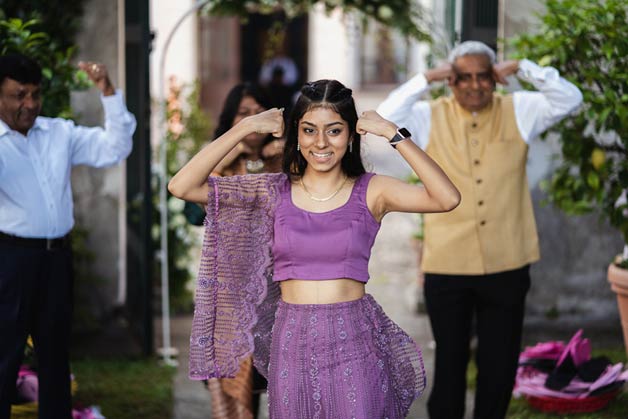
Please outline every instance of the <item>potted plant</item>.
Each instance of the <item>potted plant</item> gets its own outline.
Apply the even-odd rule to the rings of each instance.
[[[561,150],[561,162],[550,180],[544,184],[549,201],[568,214],[582,214],[597,210],[605,220],[618,229],[623,237],[624,243],[628,245],[628,205],[625,197],[628,186],[628,56],[628,8],[624,0],[547,0],[537,33],[520,35],[511,42],[519,56],[535,60],[541,65],[549,65],[558,69],[563,76],[578,86],[583,93],[584,103],[579,113],[556,126],[553,131],[559,133]],[[623,254],[612,261],[608,269],[608,278],[618,297],[626,347],[628,347],[628,246],[624,246]]]

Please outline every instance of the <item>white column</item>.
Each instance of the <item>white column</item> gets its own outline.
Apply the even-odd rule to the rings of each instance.
[[[192,83],[198,76],[198,21],[192,16],[183,22],[173,37],[168,50],[168,57],[165,68],[165,78],[166,84],[170,75],[174,75],[183,83]],[[150,61],[151,92],[155,93],[159,91],[158,80],[158,68],[166,37],[179,18],[195,4],[195,0],[150,0],[150,23],[151,29],[155,34]]]
[[[357,22],[353,16],[347,16],[339,9],[334,10],[329,16],[325,13],[324,8],[321,4],[317,4],[309,16],[309,55],[308,76],[309,80],[328,79],[336,79],[351,88],[359,87],[360,82],[359,59],[359,38],[356,33]]]

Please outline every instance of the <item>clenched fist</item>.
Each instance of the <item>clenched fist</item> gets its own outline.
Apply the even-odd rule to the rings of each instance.
[[[359,134],[363,135],[368,133],[379,136],[384,137],[389,140],[393,138],[397,130],[397,126],[393,123],[385,119],[373,110],[369,110],[362,113],[359,118],[356,126],[356,130]]]
[[[104,96],[107,96],[115,94],[115,89],[108,76],[108,70],[104,64],[90,61],[85,62],[81,60],[78,64],[78,67],[86,73],[90,79],[98,89],[102,92]]]
[[[250,131],[260,134],[271,134],[277,138],[282,138],[284,131],[283,109],[272,108],[259,114],[248,116],[240,122],[246,124]]]

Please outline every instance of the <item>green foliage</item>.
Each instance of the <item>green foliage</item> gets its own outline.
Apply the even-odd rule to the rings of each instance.
[[[53,117],[72,117],[72,112],[70,106],[70,90],[85,90],[90,85],[86,74],[73,66],[71,60],[76,51],[76,47],[72,46],[66,47],[61,47],[59,42],[48,34],[38,29],[43,26],[37,19],[22,20],[18,18],[0,19],[0,55],[11,53],[21,53],[35,60],[41,65],[43,74],[42,87],[45,99],[43,103],[42,114]]]
[[[75,44],[75,39],[81,27],[85,0],[1,0],[0,7],[7,17],[16,18],[26,21],[35,19],[41,22],[41,26],[55,43],[57,43],[60,49],[67,49]]]
[[[171,82],[170,92],[167,101],[167,111],[168,128],[166,140],[167,144],[167,176],[169,180],[207,141],[210,137],[211,128],[208,117],[201,108],[199,104],[200,87],[197,83],[192,86],[180,86]],[[192,295],[188,288],[188,283],[196,273],[190,271],[191,266],[195,265],[193,260],[199,246],[198,235],[198,228],[188,223],[184,214],[184,201],[170,195],[167,202],[168,210],[168,236],[169,294],[172,311],[179,312],[190,311],[192,307]],[[153,194],[154,214],[152,234],[159,249],[160,223],[159,192],[155,190]],[[157,259],[157,265],[155,270],[156,278],[160,278],[161,268]],[[158,184],[156,177],[154,184],[156,189]]]
[[[97,404],[101,406],[103,415],[108,418],[125,419],[147,418],[156,419],[171,419],[173,410],[173,379],[175,368],[159,365],[157,361],[152,359],[145,359],[137,360],[129,359],[95,360],[85,359],[72,361],[72,371],[77,381],[77,392],[73,399],[76,404],[86,406]]]
[[[549,201],[568,214],[582,214],[598,209],[622,234],[628,244],[628,204],[615,207],[616,200],[628,186],[628,26],[628,3],[624,0],[546,0],[546,13],[540,17],[541,23],[537,33],[521,35],[512,41],[519,57],[525,57],[558,69],[564,77],[574,83],[583,92],[584,104],[578,115],[563,121],[553,129],[560,137],[562,161],[550,180],[544,184],[549,194]]]
[[[206,12],[217,15],[236,15],[245,20],[250,13],[272,14],[282,9],[290,19],[307,13],[317,4],[322,5],[327,13],[331,13],[334,9],[339,8],[346,12],[360,12],[365,19],[370,18],[382,24],[399,30],[402,34],[413,38],[419,41],[430,41],[429,30],[424,26],[425,21],[423,11],[418,2],[411,0],[390,0],[386,1],[378,0],[252,0],[209,0],[206,8]]]

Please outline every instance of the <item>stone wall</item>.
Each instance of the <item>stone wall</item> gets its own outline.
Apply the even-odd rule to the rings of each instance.
[[[120,259],[119,255],[120,243],[119,231],[120,209],[120,197],[123,192],[124,171],[122,165],[101,169],[80,166],[73,168],[72,177],[74,196],[76,226],[87,230],[88,236],[87,247],[95,256],[90,268],[93,276],[88,287],[93,287],[88,297],[95,315],[99,317],[110,310],[115,304],[117,296],[120,271]],[[79,50],[76,58],[77,62],[81,60],[102,62],[107,66],[112,81],[116,88],[122,87],[119,57],[118,20],[118,2],[113,0],[107,1],[90,0],[86,2],[82,31],[77,38]],[[100,93],[95,87],[87,91],[72,94],[72,105],[81,125],[94,126],[103,124],[103,112],[100,100]],[[84,284],[77,284],[79,293]],[[76,278],[82,282],[86,278]]]

